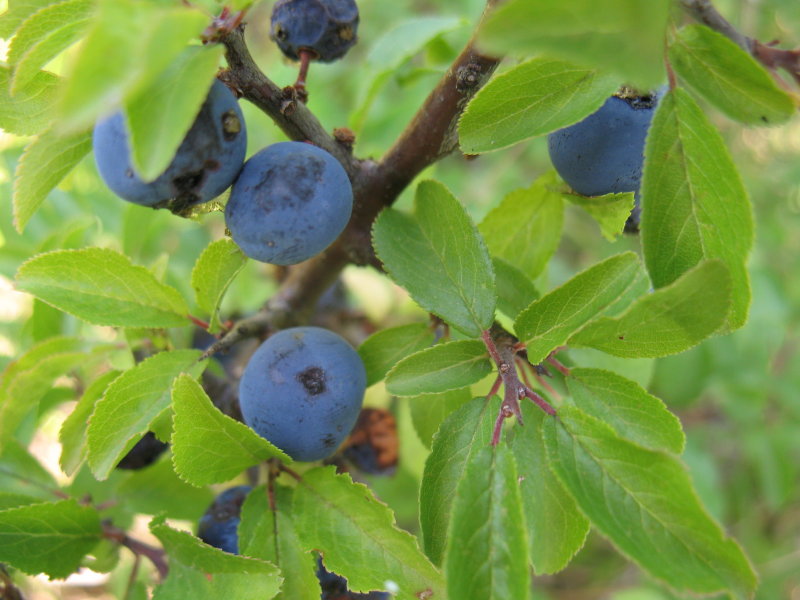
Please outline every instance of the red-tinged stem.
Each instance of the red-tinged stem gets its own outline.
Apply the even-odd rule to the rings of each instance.
[[[192,323],[201,328],[205,330],[209,330],[210,324],[190,314],[186,316]]]
[[[302,481],[302,476],[290,468],[282,464],[281,463],[280,468],[281,471],[286,473],[292,477],[299,482],[300,481]]]
[[[108,539],[116,542],[132,551],[135,555],[147,557],[157,570],[161,579],[164,580],[167,576],[169,571],[164,550],[144,543],[132,538],[123,530],[114,526],[109,523],[103,523],[103,536]]]
[[[315,53],[308,50],[303,49],[298,52],[300,59],[300,68],[297,79],[293,87],[297,88],[304,89],[306,84],[309,67],[312,60],[316,57]]]
[[[543,398],[532,390],[526,388],[525,395],[530,399],[549,415],[554,416],[557,414],[554,408]]]
[[[546,360],[559,371],[565,376],[569,376],[570,370],[559,361],[551,354]]]
[[[488,351],[498,368],[498,378],[493,385],[490,396],[497,392],[501,380],[504,388],[503,400],[494,427],[491,445],[498,445],[502,431],[502,424],[505,419],[515,416],[520,425],[524,425],[523,418],[519,401],[523,398],[528,397],[549,414],[555,416],[555,409],[540,396],[531,390],[523,369],[522,375],[524,379],[521,381],[518,375],[516,353],[520,350],[516,339],[498,326],[489,331],[483,331],[481,336]]]

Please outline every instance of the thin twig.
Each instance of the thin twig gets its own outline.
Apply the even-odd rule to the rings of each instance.
[[[103,535],[105,538],[116,542],[132,551],[136,555],[146,557],[154,565],[158,572],[161,579],[163,580],[167,577],[169,570],[166,560],[166,555],[164,550],[144,543],[128,536],[125,531],[107,522],[103,524]]]

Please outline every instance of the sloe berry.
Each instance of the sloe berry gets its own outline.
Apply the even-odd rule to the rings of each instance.
[[[168,448],[168,444],[157,439],[153,432],[147,432],[116,465],[116,469],[131,470],[138,470],[150,465]]]
[[[318,61],[329,62],[339,59],[356,43],[359,20],[358,8],[353,0],[279,0],[273,7],[271,19],[271,36],[285,55],[291,59],[298,60],[300,50],[310,50]]]
[[[198,536],[201,540],[210,545],[232,554],[238,554],[238,534],[237,530],[240,520],[241,507],[247,495],[252,490],[251,486],[242,485],[227,489],[216,497],[199,521]]]
[[[372,591],[368,593],[356,593],[349,590],[347,586],[347,580],[340,576],[327,570],[324,566],[320,557],[317,558],[317,570],[316,574],[319,581],[322,593],[321,600],[389,600],[390,596],[387,592],[376,591]]]
[[[578,123],[552,133],[548,137],[548,147],[551,160],[558,173],[575,192],[587,196],[597,196],[611,193],[636,192],[636,204],[626,228],[629,232],[638,228],[639,205],[638,194],[643,167],[645,140],[662,90],[656,93],[648,96],[612,96],[594,113]]]
[[[129,135],[122,112],[117,112],[96,124],[93,134],[93,147],[97,168],[104,182],[116,194],[127,201],[144,206],[158,206],[176,198],[180,207],[210,201],[229,187],[242,168],[246,149],[246,133],[243,115],[236,99],[227,87],[215,79],[209,93],[189,131],[179,147],[173,160],[164,172],[153,181],[144,182],[132,167]]]
[[[348,223],[352,209],[353,197],[351,184],[343,167],[331,154],[315,146],[300,142],[281,142],[270,146],[253,155],[245,164],[240,175],[234,184],[225,211],[226,224],[233,239],[247,256],[260,261],[280,265],[290,265],[304,261],[321,252],[336,239]]]
[[[366,383],[365,368],[357,352],[342,338],[333,332],[315,327],[298,327],[281,331],[266,340],[255,352],[246,366],[240,382],[239,397],[244,422],[260,435],[284,451],[296,461],[313,461],[324,459],[334,453],[353,427],[361,409]]]

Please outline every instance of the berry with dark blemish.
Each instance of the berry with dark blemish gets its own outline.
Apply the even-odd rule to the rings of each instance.
[[[260,435],[295,459],[301,461],[314,461],[326,458],[334,453],[351,430],[360,412],[366,385],[365,368],[358,353],[342,338],[333,332],[317,327],[298,327],[281,331],[266,340],[255,352],[246,366],[239,385],[239,399],[244,422]]]

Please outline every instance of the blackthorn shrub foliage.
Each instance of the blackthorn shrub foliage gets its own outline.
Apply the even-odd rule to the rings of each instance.
[[[0,177],[12,218],[1,219],[2,268],[14,326],[0,325],[0,392],[0,598],[18,598],[95,570],[108,593],[122,598],[449,599],[778,597],[800,582],[783,571],[782,524],[775,513],[795,495],[797,435],[745,438],[764,466],[769,511],[721,504],[719,489],[750,490],[752,480],[720,478],[701,440],[721,440],[731,462],[741,453],[726,410],[742,423],[793,422],[775,406],[763,410],[742,393],[754,388],[725,345],[742,332],[764,283],[749,270],[754,236],[753,208],[727,142],[788,131],[798,106],[799,56],[735,27],[707,0],[557,0],[425,3],[426,14],[410,17],[395,3],[335,0],[8,0],[0,25],[8,50],[0,71],[0,141],[11,150]],[[677,387],[694,399],[712,368],[728,369],[729,393],[713,414],[666,404],[655,394]],[[770,532],[751,545],[753,515],[764,513]]]

